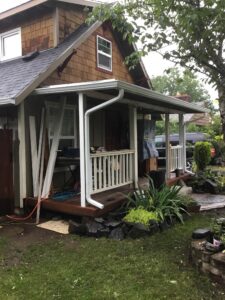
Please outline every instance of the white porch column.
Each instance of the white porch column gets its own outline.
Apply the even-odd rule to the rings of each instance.
[[[129,111],[130,133],[130,149],[134,150],[133,172],[133,176],[134,186],[136,188],[138,188],[138,153],[137,138],[138,140],[137,133],[137,111],[136,107],[129,107]]]
[[[169,118],[169,114],[165,114],[165,140],[166,156],[166,179],[169,179],[170,175],[170,137],[169,139],[170,131]]]
[[[86,166],[85,161],[85,133],[84,129],[85,115],[85,101],[83,93],[79,93],[78,101],[79,103],[79,138],[80,158],[80,180],[81,200],[81,206],[84,207],[86,206],[86,187],[85,182],[86,184],[86,178],[85,174],[86,174],[85,170]]]
[[[26,134],[25,127],[26,129],[25,120],[25,105],[24,101],[19,105],[18,112],[18,128],[19,148],[19,172],[20,198],[20,206],[22,209],[23,205],[23,200],[27,195],[27,182],[26,157]]]
[[[181,162],[182,160],[182,168],[185,172],[186,168],[186,126],[184,122],[184,116],[183,114],[179,114],[179,143],[182,147]]]

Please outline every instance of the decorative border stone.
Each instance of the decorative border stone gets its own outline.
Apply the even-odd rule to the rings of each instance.
[[[220,252],[216,253],[211,252],[206,250],[204,245],[208,241],[205,239],[201,239],[197,240],[192,240],[191,245],[191,260],[194,265],[203,273],[208,274],[211,278],[219,283],[225,284],[225,253]]]

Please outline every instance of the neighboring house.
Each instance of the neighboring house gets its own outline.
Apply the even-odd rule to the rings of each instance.
[[[24,198],[41,196],[44,200],[58,187],[62,186],[62,180],[66,183],[71,173],[76,181],[76,189],[80,188],[80,195],[75,196],[76,200],[66,204],[48,200],[42,202],[47,208],[77,214],[91,215],[94,208],[106,212],[106,207],[100,199],[104,198],[100,192],[113,191],[117,188],[131,184],[138,185],[137,114],[150,115],[153,120],[159,118],[160,114],[166,114],[166,133],[169,137],[169,114],[180,113],[180,144],[184,145],[183,113],[203,113],[205,109],[189,103],[151,91],[151,84],[141,62],[134,70],[128,70],[123,59],[135,49],[121,38],[120,33],[114,31],[109,22],[96,22],[90,26],[85,24],[86,14],[84,6],[92,7],[97,4],[91,1],[71,0],[33,0],[0,14],[0,158],[0,214],[13,209],[14,205],[22,207]],[[185,149],[180,152],[182,161],[185,161]],[[98,148],[102,152],[90,153],[92,149]],[[170,171],[167,167],[167,178]],[[167,150],[168,161],[170,154]]]

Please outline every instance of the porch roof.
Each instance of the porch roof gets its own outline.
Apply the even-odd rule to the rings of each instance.
[[[133,105],[139,108],[145,109],[151,112],[164,113],[174,114],[175,113],[207,113],[208,109],[199,106],[195,104],[191,103],[169,96],[164,95],[152,90],[145,88],[132,84],[125,82],[113,79],[96,81],[67,84],[55,85],[46,87],[38,88],[34,90],[33,95],[59,94],[78,93],[82,93],[86,94],[90,97],[99,99],[103,100],[107,100],[116,94],[118,90],[123,89],[124,91],[124,97],[119,103],[125,103]]]

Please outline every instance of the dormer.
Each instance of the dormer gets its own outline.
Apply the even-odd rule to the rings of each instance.
[[[22,55],[22,51],[21,34],[21,29],[20,27],[9,31],[4,32],[0,34],[0,59],[1,61],[18,57]]]

